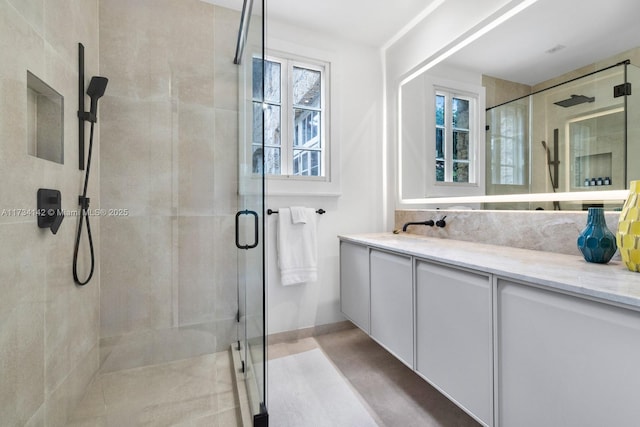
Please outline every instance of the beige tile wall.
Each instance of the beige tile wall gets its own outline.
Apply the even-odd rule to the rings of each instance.
[[[72,276],[72,257],[77,218],[70,214],[76,210],[83,177],[78,169],[77,92],[77,42],[85,44],[86,78],[98,72],[98,0],[0,0],[0,191],[0,407],[0,425],[62,426],[98,368],[99,284],[99,267],[91,282],[84,288],[75,287]],[[64,164],[59,164],[27,155],[27,88],[26,83],[27,69],[64,96]],[[36,208],[37,188],[52,188],[62,191],[62,206],[67,215],[56,235],[36,226],[36,216],[27,210]],[[89,192],[93,208],[100,206],[99,189],[100,160],[95,156]],[[100,217],[92,217],[95,244],[100,244]],[[87,256],[81,256],[82,276],[88,264]],[[14,215],[16,209],[25,209],[24,214]]]
[[[100,3],[100,72],[111,79],[102,111],[101,178],[101,196],[104,207],[128,209],[128,216],[108,217],[103,220],[101,310],[102,358],[105,370],[114,370],[227,348],[235,338],[236,286],[236,260],[233,231],[237,189],[237,67],[232,63],[240,13],[195,0],[108,0]],[[180,352],[166,349],[177,345],[181,347]]]

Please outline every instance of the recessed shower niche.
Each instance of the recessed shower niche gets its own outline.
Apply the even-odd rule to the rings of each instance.
[[[27,148],[30,155],[62,164],[64,163],[64,147],[63,130],[64,116],[63,110],[64,101],[63,96],[32,73],[27,70]]]

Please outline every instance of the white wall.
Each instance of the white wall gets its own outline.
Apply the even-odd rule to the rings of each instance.
[[[381,59],[378,50],[270,20],[267,29],[267,48],[305,56],[314,56],[331,62],[331,148],[338,151],[336,161],[331,165],[334,172],[340,172],[340,194],[334,196],[318,195],[319,191],[293,196],[270,194],[267,182],[267,208],[276,209],[289,206],[306,206],[325,209],[327,213],[318,217],[318,237],[319,269],[317,282],[283,287],[280,282],[275,243],[277,217],[273,215],[267,218],[267,266],[268,308],[267,333],[270,334],[325,324],[344,320],[339,308],[339,248],[337,235],[342,233],[375,232],[383,230],[382,171],[382,92],[383,85]]]
[[[303,55],[325,55],[332,65],[332,147],[339,150],[340,184],[341,196],[320,196],[317,192],[302,196],[269,195],[269,184],[267,184],[267,207],[273,209],[294,205],[301,205],[325,209],[328,213],[318,218],[319,246],[319,282],[284,287],[280,284],[275,247],[275,216],[269,217],[267,223],[268,334],[330,323],[344,319],[339,311],[339,249],[337,235],[343,233],[374,232],[392,229],[396,197],[396,172],[397,94],[400,80],[446,47],[454,44],[480,28],[495,17],[520,4],[524,0],[484,0],[480,2],[469,2],[465,0],[448,0],[412,30],[387,48],[382,54],[376,49],[270,20],[267,29],[267,48]]]

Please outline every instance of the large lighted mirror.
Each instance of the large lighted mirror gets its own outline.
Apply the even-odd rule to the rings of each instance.
[[[640,94],[633,95],[640,87],[640,37],[632,16],[640,16],[640,3],[632,0],[613,0],[613,4],[589,0],[577,6],[574,0],[540,0],[441,62],[408,77],[401,83],[399,98],[399,202],[405,205],[466,205],[487,209],[525,209],[580,210],[590,206],[621,207],[630,180],[640,179]]]

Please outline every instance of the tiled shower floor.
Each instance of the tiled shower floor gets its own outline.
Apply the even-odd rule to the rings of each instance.
[[[181,426],[233,427],[240,425],[240,410],[235,392],[231,356],[228,350],[222,352],[156,365],[122,370],[99,374],[74,412],[67,427]]]

